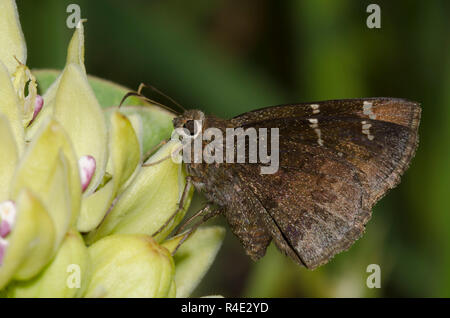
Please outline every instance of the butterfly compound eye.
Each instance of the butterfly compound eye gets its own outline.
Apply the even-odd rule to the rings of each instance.
[[[188,120],[183,126],[183,128],[185,128],[189,131],[191,136],[193,136],[195,132],[195,125],[194,120]]]

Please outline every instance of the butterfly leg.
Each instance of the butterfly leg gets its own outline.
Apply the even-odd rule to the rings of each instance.
[[[166,221],[156,232],[152,234],[153,237],[157,235],[162,232],[162,230],[166,228],[173,220],[178,214],[180,212],[184,209],[184,206],[190,190],[192,187],[192,179],[191,175],[186,177],[186,182],[180,201],[179,201],[177,209],[175,211]]]
[[[178,235],[185,227],[195,219],[196,219],[201,215],[207,216],[210,212],[211,214],[212,205],[210,204],[206,204],[205,207],[204,207],[197,212],[186,220],[176,231],[174,235]]]
[[[207,205],[196,213],[190,218],[177,230],[175,235],[180,232],[182,228],[184,228],[186,224],[195,218],[196,218],[200,215],[203,214],[203,216],[201,220],[192,227],[188,229],[185,233],[181,234],[182,235],[183,235],[182,239],[179,241],[175,249],[173,250],[172,255],[174,255],[180,246],[197,230],[199,226],[203,224],[211,218],[217,215],[222,213],[224,211],[220,208],[214,209],[213,210],[211,205],[207,203]]]

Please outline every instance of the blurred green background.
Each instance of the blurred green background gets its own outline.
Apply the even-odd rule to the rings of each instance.
[[[342,98],[381,96],[403,97],[421,102],[423,109],[418,153],[399,187],[392,191],[375,207],[365,235],[349,251],[339,255],[327,265],[314,271],[309,271],[296,265],[271,246],[263,259],[254,264],[245,254],[236,238],[228,231],[224,245],[211,269],[194,295],[220,294],[226,296],[290,297],[307,296],[338,297],[352,296],[373,297],[412,297],[450,296],[450,23],[450,2],[445,0],[421,1],[288,0],[282,1],[256,0],[137,1],[101,0],[91,1],[17,0],[29,52],[27,64],[33,68],[62,68],[65,62],[66,47],[73,31],[66,27],[66,6],[72,2],[80,5],[82,18],[86,18],[86,64],[88,73],[134,88],[141,82],[152,83],[189,108],[198,108],[217,115],[227,117],[265,106],[287,103]],[[381,29],[369,29],[366,25],[366,7],[373,1],[381,6]],[[380,264],[382,284],[380,289],[366,288],[366,266]],[[202,199],[198,199],[194,206],[199,206]]]

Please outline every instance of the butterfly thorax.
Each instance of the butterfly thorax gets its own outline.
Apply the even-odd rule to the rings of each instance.
[[[209,201],[224,207],[229,199],[224,194],[227,192],[225,188],[233,183],[233,176],[229,173],[231,169],[222,169],[223,165],[229,165],[225,162],[221,163],[218,162],[208,163],[203,160],[194,163],[192,159],[190,162],[184,161],[186,170],[192,181],[196,189],[204,194]],[[200,152],[211,142],[203,137],[203,133],[210,128],[218,129],[225,134],[228,121],[212,116],[205,116],[204,113],[198,110],[188,110],[181,115],[173,119],[173,124],[175,129],[180,128],[184,128],[191,138],[192,147],[190,147],[191,154],[190,158],[194,159],[194,150],[193,145],[197,139],[201,144]]]

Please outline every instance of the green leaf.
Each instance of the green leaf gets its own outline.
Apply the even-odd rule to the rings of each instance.
[[[177,288],[176,297],[188,297],[197,286],[204,276],[212,264],[219,250],[225,235],[225,229],[217,226],[207,227],[197,229],[195,233],[184,242],[175,253],[174,258],[176,267],[175,280]],[[171,251],[175,249],[183,235],[182,234],[167,241],[162,244]]]
[[[142,131],[142,150],[144,154],[159,144],[161,140],[167,140],[170,138],[173,127],[172,121],[174,114],[155,106],[148,106],[144,107],[140,106],[126,106],[120,108],[120,112],[130,117],[136,114],[141,119],[143,128]]]
[[[38,69],[34,69],[33,68],[32,73],[36,78],[38,85],[38,90],[40,95],[44,95],[44,94],[55,81],[61,73],[61,71],[56,70]]]

